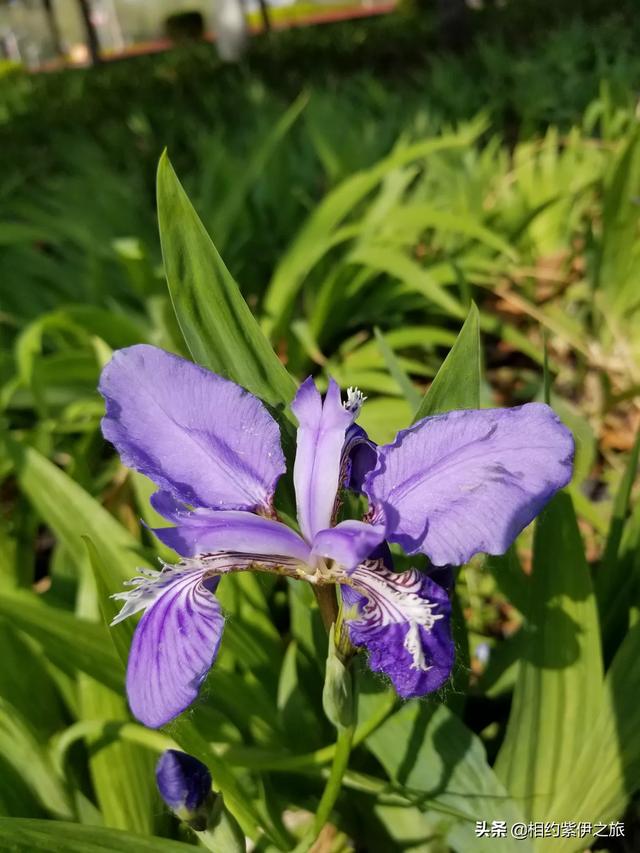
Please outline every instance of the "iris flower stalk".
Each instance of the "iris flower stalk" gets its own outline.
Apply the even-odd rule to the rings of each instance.
[[[341,605],[341,626],[350,645],[367,653],[370,669],[388,676],[401,698],[417,697],[438,689],[449,678],[454,659],[448,592],[427,573],[414,569],[395,572],[389,544],[398,545],[407,555],[426,554],[434,567],[462,565],[478,552],[501,555],[571,476],[574,447],[571,434],[548,405],[533,403],[509,409],[464,410],[428,417],[399,432],[392,443],[377,447],[356,422],[365,398],[350,388],[344,401],[333,379],[323,399],[311,377],[302,383],[290,407],[298,423],[293,479],[297,514],[295,529],[281,520],[274,505],[275,487],[286,468],[278,425],[261,401],[234,383],[184,359],[147,344],[118,350],[103,371],[99,388],[107,404],[102,433],[117,449],[124,464],[148,476],[159,487],[150,500],[154,508],[173,525],[152,531],[182,559],[157,571],[146,569],[115,597],[125,602],[114,623],[144,610],[134,634],[127,669],[127,694],[133,714],[147,726],[159,728],[192,704],[218,653],[225,620],[215,592],[222,577],[239,571],[268,572],[312,584],[323,601],[337,589]],[[365,496],[369,507],[363,518],[339,518],[344,490]]]

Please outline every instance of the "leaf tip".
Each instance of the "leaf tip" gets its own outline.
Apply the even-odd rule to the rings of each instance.
[[[158,161],[157,176],[157,182],[159,186],[166,178],[173,176],[175,177],[175,172],[170,160],[167,148],[165,147],[162,152]]]

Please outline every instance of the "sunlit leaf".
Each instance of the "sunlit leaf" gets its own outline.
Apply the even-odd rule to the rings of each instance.
[[[478,310],[473,304],[455,343],[447,356],[414,416],[414,423],[428,416],[456,409],[480,408],[481,357]]]
[[[571,499],[565,493],[556,496],[538,519],[535,533],[533,570],[528,585],[529,599],[525,614],[524,640],[512,707],[505,738],[496,762],[496,771],[512,795],[518,799],[527,818],[539,820],[550,816],[549,803],[560,791],[572,788],[576,761],[595,721],[602,695],[602,664],[598,616],[595,598]]]
[[[273,406],[281,406],[289,403],[295,390],[295,384],[271,348],[186,195],[165,153],[160,160],[157,182],[158,212],[161,239],[166,275],[175,311],[186,342],[195,361],[217,373],[233,380]]]
[[[520,810],[489,766],[481,742],[446,706],[411,701],[381,725],[366,741],[367,746],[381,763],[393,781],[410,801],[420,808],[448,810],[454,819],[446,839],[456,850],[482,850],[484,840],[475,835],[475,821],[506,820],[508,825],[523,819]],[[529,842],[503,838],[500,843],[507,850],[531,850]]]

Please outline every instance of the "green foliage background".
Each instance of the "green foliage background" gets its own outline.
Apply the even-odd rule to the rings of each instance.
[[[0,850],[181,850],[195,840],[166,815],[154,789],[153,766],[159,752],[175,744],[206,761],[230,811],[261,850],[293,850],[313,818],[336,750],[335,733],[320,709],[326,641],[317,609],[307,588],[249,575],[229,577],[220,589],[228,620],[222,651],[199,703],[160,733],[134,723],[124,701],[123,674],[132,625],[106,628],[115,611],[109,597],[139,567],[169,556],[139,522],[153,523],[148,480],[124,470],[100,437],[97,376],[113,349],[144,340],[181,353],[239,382],[277,408],[284,424],[295,383],[310,373],[360,387],[369,397],[360,419],[375,440],[386,441],[414,418],[453,408],[516,403],[547,396],[577,437],[575,479],[504,558],[474,559],[458,576],[458,667],[451,685],[437,697],[400,704],[385,683],[359,668],[359,723],[349,766],[322,840],[323,850],[367,850],[474,851],[495,842],[475,838],[475,821],[626,821],[627,835],[637,831],[636,793],[640,784],[638,576],[640,569],[640,513],[635,497],[640,359],[640,166],[638,25],[623,5],[615,12],[528,19],[522,10],[487,11],[463,55],[441,51],[428,18],[402,18],[287,34],[257,45],[240,68],[219,66],[205,46],[88,71],[30,78],[8,67],[0,80],[0,315],[1,492],[0,541]],[[584,850],[587,838],[499,840],[500,848]],[[165,144],[184,188],[163,156],[155,199],[155,167]]]

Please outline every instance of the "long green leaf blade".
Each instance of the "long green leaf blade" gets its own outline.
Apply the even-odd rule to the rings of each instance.
[[[35,730],[14,707],[0,697],[0,756],[18,771],[24,781],[32,790],[44,808],[56,816],[69,819],[75,815],[69,791],[60,775],[54,767],[45,744],[40,741]]]
[[[121,831],[97,826],[87,826],[64,822],[56,822],[32,819],[8,818],[0,818],[0,850],[4,853],[35,853],[39,851],[46,853],[188,853],[193,850],[193,846],[161,838],[136,835]]]
[[[629,606],[636,580],[621,549],[621,545],[634,482],[637,475],[640,452],[640,431],[633,447],[616,495],[606,543],[601,562],[595,572],[595,585],[602,629],[605,659],[610,660],[623,638],[629,626]]]
[[[160,235],[167,280],[175,312],[186,343],[195,361],[223,376],[228,377],[273,406],[287,405],[295,391],[295,383],[273,351],[211,240],[181,185],[165,152],[160,159],[157,178],[157,194]]]
[[[304,92],[297,97],[251,154],[238,181],[235,181],[226,196],[221,200],[214,213],[212,228],[217,243],[223,251],[230,232],[234,226],[238,215],[249,193],[256,181],[262,174],[269,161],[308,103],[309,95]]]
[[[139,745],[116,739],[110,742],[99,736],[88,735],[86,739],[89,755],[89,768],[97,802],[106,826],[146,834],[153,834],[155,817],[159,810],[159,800],[153,776],[154,756]],[[102,716],[124,722],[130,720],[122,689],[115,692],[101,684],[89,674],[80,673],[77,680],[79,717],[81,721],[90,721]],[[99,598],[101,586],[96,584],[89,566],[83,566],[81,574],[77,608],[78,615],[94,620],[99,620],[101,609]],[[109,636],[109,642],[113,644],[113,637]]]
[[[592,730],[601,698],[603,677],[598,616],[590,575],[571,499],[567,494],[559,494],[538,519],[535,533],[533,572],[528,586],[529,600],[526,616],[527,641],[521,661],[506,736],[496,762],[496,771],[512,795],[520,799],[527,818],[534,820],[550,819],[548,808],[553,797],[565,786],[570,786],[576,760],[588,735]]]
[[[575,764],[570,785],[561,786],[549,808],[554,820],[600,821],[606,823],[620,818],[632,797],[640,788],[640,704],[637,699],[640,694],[640,622],[630,630],[615,656],[606,678],[603,699],[593,723],[589,729],[582,731],[582,750]],[[566,839],[560,845],[557,838],[539,844],[541,849],[552,851],[576,850],[575,839]],[[581,849],[589,845],[586,837],[581,844]]]

